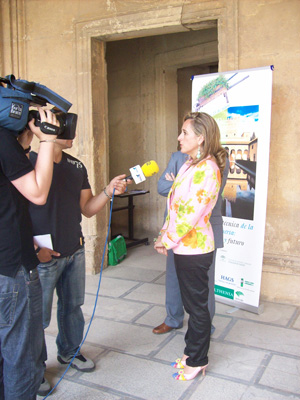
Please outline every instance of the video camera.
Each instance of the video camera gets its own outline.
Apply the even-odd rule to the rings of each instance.
[[[58,108],[54,108],[50,111],[55,114],[58,121],[60,125],[59,127],[43,122],[41,122],[39,112],[36,110],[30,110],[28,116],[28,121],[34,118],[35,120],[35,125],[40,127],[41,131],[44,133],[52,135],[57,135],[59,139],[74,139],[76,134],[77,114],[71,113],[62,113]]]
[[[30,119],[35,118],[35,125],[39,126],[42,131],[47,134],[58,135],[62,139],[74,139],[75,135],[77,120],[77,114],[67,113],[72,104],[45,86],[35,82],[29,82],[25,80],[15,79],[14,75],[9,75],[4,78],[0,78],[0,126],[13,131],[17,134],[23,132]],[[49,104],[56,106],[51,111],[55,113],[60,123],[60,128],[40,121],[39,111],[33,110],[28,111],[30,106],[45,106]]]

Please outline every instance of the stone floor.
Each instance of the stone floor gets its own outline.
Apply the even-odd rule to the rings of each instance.
[[[179,382],[172,379],[173,370],[169,363],[182,355],[187,320],[182,329],[158,336],[152,333],[152,328],[164,321],[165,313],[164,305],[165,291],[165,258],[154,251],[152,246],[140,246],[129,249],[127,258],[117,266],[111,266],[103,271],[99,295],[93,320],[81,352],[93,359],[96,365],[95,371],[91,373],[82,373],[70,368],[51,396],[51,400],[98,400],[143,399],[160,400],[189,400],[206,399],[239,400],[260,399],[265,400],[300,399],[300,307],[284,304],[264,303],[264,313],[257,315],[218,303],[214,320],[216,330],[212,337],[209,354],[209,366],[205,377],[199,376],[191,382]],[[52,386],[56,384],[66,368],[57,362],[55,339],[57,328],[55,318],[56,308],[54,305],[52,322],[46,332],[48,358],[46,375]],[[87,276],[85,304],[83,308],[87,329],[93,313],[99,280],[99,275]]]

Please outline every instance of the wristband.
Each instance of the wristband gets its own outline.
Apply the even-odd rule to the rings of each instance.
[[[109,201],[112,201],[112,197],[108,195],[107,191],[106,193],[106,188],[104,188],[103,191],[106,196],[107,197],[111,200]]]
[[[27,147],[29,148],[24,149],[25,154],[28,154],[30,152],[31,148],[31,146]]]
[[[56,141],[56,139],[53,139],[49,140],[42,140],[38,143],[49,142],[55,143]]]
[[[39,246],[35,249],[35,253],[38,254],[40,252],[41,248]]]

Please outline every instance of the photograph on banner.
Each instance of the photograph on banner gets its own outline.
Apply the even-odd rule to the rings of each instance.
[[[226,299],[226,303],[232,301],[242,308],[243,304],[251,309],[258,307],[259,303],[266,211],[269,158],[272,75],[272,70],[270,66],[262,68],[194,76],[192,88],[192,105],[193,111],[206,112],[215,118],[220,129],[222,146],[227,150],[230,164],[227,182],[223,193],[222,210],[223,218],[224,248],[218,250],[216,259],[215,290],[218,300]]]

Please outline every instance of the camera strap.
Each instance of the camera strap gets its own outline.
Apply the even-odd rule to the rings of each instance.
[[[68,112],[72,104],[62,97],[45,86],[35,82],[29,82],[25,80],[16,79],[14,75],[9,75],[5,78],[9,81],[10,86],[18,90],[29,93],[33,95],[37,96],[39,101],[37,101],[39,104],[41,99],[45,101],[45,99],[50,103],[57,107],[64,112]],[[33,100],[34,102],[34,96],[32,96]]]

